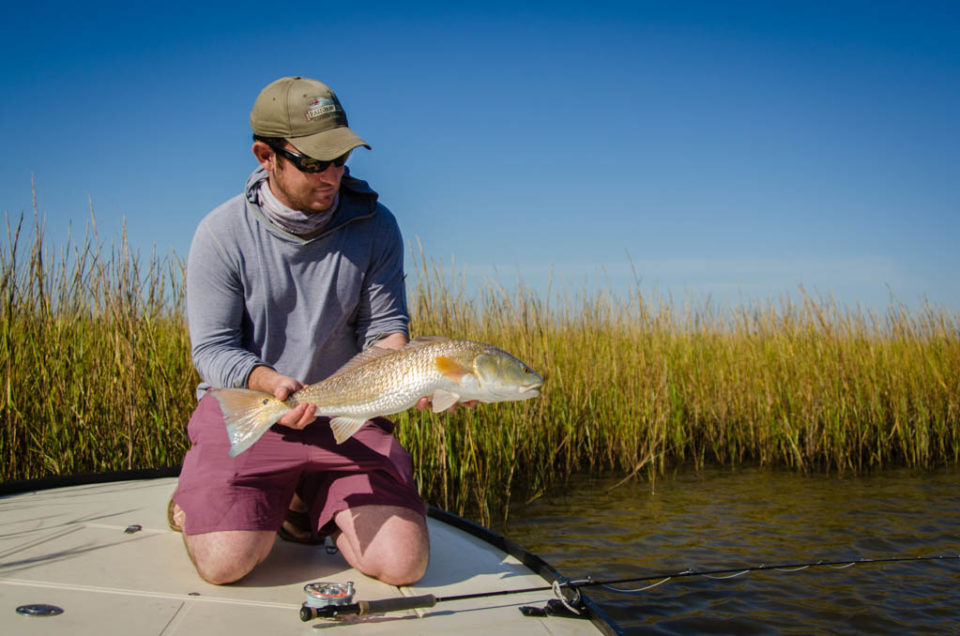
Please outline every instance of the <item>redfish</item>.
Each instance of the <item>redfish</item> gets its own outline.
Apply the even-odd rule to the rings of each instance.
[[[266,393],[244,389],[216,389],[211,392],[218,401],[223,414],[231,446],[229,454],[232,458],[247,449],[287,412],[301,403],[317,405],[317,416],[329,417],[331,429],[338,444],[348,439],[370,419],[401,412],[412,407],[423,397],[431,398],[434,412],[443,411],[459,401],[474,400],[487,403],[526,400],[537,396],[544,379],[523,361],[490,344],[439,337],[418,337],[399,350],[372,347],[359,354],[328,378],[299,390],[283,401]]]

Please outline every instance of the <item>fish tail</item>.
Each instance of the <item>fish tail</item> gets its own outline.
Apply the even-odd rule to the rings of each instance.
[[[229,457],[234,457],[246,450],[255,442],[290,409],[284,402],[266,393],[245,389],[218,389],[210,391],[218,401],[224,419],[230,443]]]

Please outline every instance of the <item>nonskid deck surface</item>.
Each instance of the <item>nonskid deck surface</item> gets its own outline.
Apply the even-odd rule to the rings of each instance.
[[[517,609],[523,605],[543,606],[552,594],[541,592],[440,603],[431,609],[369,617],[363,620],[337,623],[326,621],[301,622],[297,613],[304,598],[303,585],[313,581],[355,582],[357,601],[427,594],[442,596],[543,586],[546,582],[515,559],[470,534],[430,518],[431,558],[426,576],[415,586],[396,588],[371,579],[350,568],[339,554],[327,554],[323,547],[292,544],[278,539],[269,558],[242,582],[227,586],[208,585],[198,577],[183,548],[181,536],[167,528],[166,505],[176,485],[175,477],[74,486],[0,497],[0,634],[174,635],[179,634],[316,634],[318,629],[330,629],[348,634],[595,634],[599,631],[587,620],[524,617]],[[65,610],[57,616],[22,616],[15,609],[26,604],[52,604]]]

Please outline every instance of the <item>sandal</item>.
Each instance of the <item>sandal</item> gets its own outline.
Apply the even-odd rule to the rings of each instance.
[[[308,513],[288,510],[283,524],[277,533],[282,539],[291,542],[312,545],[320,545],[325,543],[325,536],[315,536],[310,530],[310,522]],[[182,527],[174,520],[175,504],[172,498],[168,501],[167,518],[169,528],[175,532],[182,533]]]
[[[317,536],[311,531],[309,514],[304,511],[296,511],[288,509],[283,523],[277,533],[280,538],[290,542],[311,545],[319,545],[325,543],[325,538],[321,536]]]
[[[169,501],[167,509],[167,519],[169,528],[175,532],[182,532],[182,528],[174,519],[174,510],[175,504],[172,498]]]

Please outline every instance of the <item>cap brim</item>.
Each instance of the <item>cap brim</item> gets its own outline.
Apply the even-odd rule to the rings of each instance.
[[[299,137],[286,138],[298,151],[312,158],[323,161],[330,161],[344,154],[357,147],[363,146],[370,150],[370,146],[347,127],[338,127],[311,135]]]

